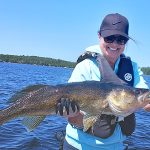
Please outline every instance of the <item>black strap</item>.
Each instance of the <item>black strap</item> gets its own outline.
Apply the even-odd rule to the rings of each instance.
[[[77,60],[77,63],[79,63],[83,61],[84,60],[90,58],[88,59],[93,58],[95,58],[96,59],[98,55],[98,53],[86,51],[86,52],[79,56]]]
[[[136,122],[135,115],[134,113],[124,118],[124,121],[120,121],[119,124],[121,127],[122,133],[126,135],[126,136],[130,136],[134,131],[136,126]]]

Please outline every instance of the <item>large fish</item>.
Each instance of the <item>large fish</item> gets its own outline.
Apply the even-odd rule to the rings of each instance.
[[[56,109],[61,115],[65,110],[69,114],[71,109],[75,111],[76,110],[78,111],[79,109],[86,112],[83,122],[84,131],[88,130],[102,113],[105,114],[112,114],[116,116],[120,116],[124,117],[129,115],[139,109],[143,107],[150,102],[150,91],[147,89],[137,89],[129,86],[117,77],[113,71],[104,57],[100,55],[98,58],[101,74],[101,81],[93,81],[77,82],[64,84],[60,84],[55,86],[45,85],[37,85],[31,86],[19,92],[11,98],[12,104],[6,108],[0,111],[0,123],[1,125],[10,120],[19,117],[24,117],[23,123],[28,126],[29,130],[31,130],[37,126],[47,115],[55,114]],[[30,116],[29,118],[24,116]]]

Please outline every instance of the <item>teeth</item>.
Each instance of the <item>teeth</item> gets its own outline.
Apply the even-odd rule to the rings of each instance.
[[[110,47],[109,47],[110,50],[113,51],[118,50]]]

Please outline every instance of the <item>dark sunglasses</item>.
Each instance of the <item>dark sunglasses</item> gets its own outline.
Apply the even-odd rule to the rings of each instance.
[[[128,39],[128,38],[122,36],[118,36],[112,35],[113,36],[104,37],[104,41],[107,43],[113,43],[114,41],[118,42],[116,43],[120,45],[125,45],[127,43]]]

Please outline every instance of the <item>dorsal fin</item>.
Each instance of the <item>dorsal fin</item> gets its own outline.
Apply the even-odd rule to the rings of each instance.
[[[119,84],[128,84],[122,80],[116,75],[111,67],[107,61],[105,57],[100,54],[97,56],[97,62],[98,62],[101,75],[101,81],[104,82],[111,82]]]
[[[29,94],[31,94],[36,91],[48,85],[44,85],[38,84],[40,85],[32,85],[25,88],[18,92],[14,95],[8,100],[8,103],[11,103],[17,101],[18,99],[28,97]]]

